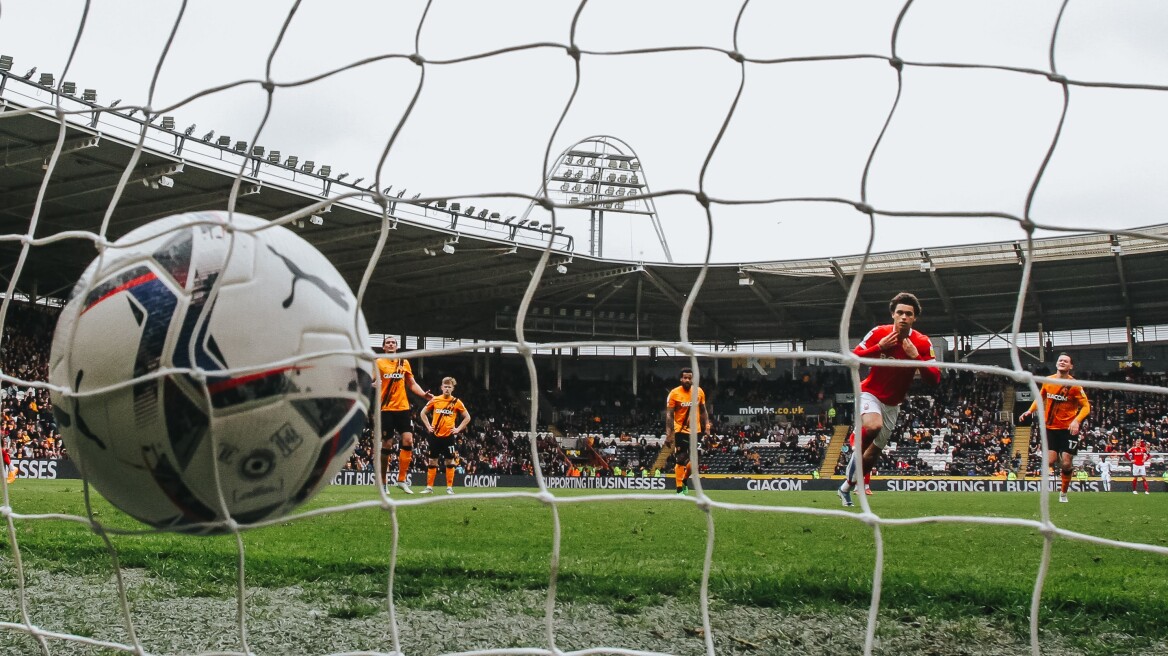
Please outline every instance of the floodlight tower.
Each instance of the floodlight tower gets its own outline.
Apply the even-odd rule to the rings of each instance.
[[[655,230],[667,261],[672,262],[672,256],[658,218],[653,199],[647,196],[649,189],[639,158],[628,144],[612,136],[598,135],[583,139],[565,150],[554,160],[545,176],[544,189],[547,198],[558,204],[576,206],[589,212],[589,255],[603,257],[604,216],[606,212],[641,215],[648,217]]]

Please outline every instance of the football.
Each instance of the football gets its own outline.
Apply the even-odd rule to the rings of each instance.
[[[82,274],[58,320],[49,357],[54,412],[64,443],[84,478],[112,504],[129,515],[155,527],[212,534],[228,530],[228,517],[241,525],[280,517],[318,492],[346,462],[367,422],[373,392],[366,323],[350,288],[332,264],[309,243],[291,231],[253,216],[204,211],[167,217],[135,229],[106,248]]]

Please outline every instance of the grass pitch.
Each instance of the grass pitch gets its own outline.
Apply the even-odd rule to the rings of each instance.
[[[467,498],[472,491],[460,488],[454,497],[439,495],[426,504],[397,507],[400,534],[393,595],[399,612],[434,611],[462,619],[508,595],[529,594],[534,604],[523,611],[538,625],[548,584],[553,538],[553,512],[539,499],[500,496]],[[715,508],[710,511],[716,535],[709,586],[712,605],[722,609],[776,609],[789,614],[864,617],[871,598],[875,548],[874,530],[857,518]],[[1033,528],[942,522],[882,528],[885,555],[879,635],[885,639],[915,623],[945,623],[954,632],[969,618],[982,618],[1025,646],[1030,600],[1042,553],[1043,537]],[[632,620],[674,603],[697,603],[707,537],[707,514],[693,501],[666,492],[651,500],[610,499],[558,504],[561,538],[556,604],[596,604]],[[243,533],[248,590],[298,589],[332,618],[353,620],[385,618],[393,523],[386,508],[372,507],[291,521]],[[1065,648],[1089,655],[1165,647],[1168,595],[1163,591],[1168,556],[1057,537],[1042,595],[1041,628]],[[232,600],[236,589],[236,543],[233,536],[111,535],[122,567],[164,583],[169,596]],[[1167,546],[1168,495],[1078,493],[1066,504],[1051,503],[1052,522],[1061,528],[1106,538]],[[15,521],[15,532],[27,574],[34,580],[41,573],[108,578],[112,562],[102,541],[82,523],[47,519]],[[886,518],[966,515],[1039,519],[1037,493],[884,493],[871,497],[873,511]],[[21,481],[9,489],[14,512],[84,514],[80,481]],[[709,492],[714,501],[755,506],[840,509],[834,492]],[[327,488],[309,507],[319,508],[377,499],[371,487],[334,487]],[[98,518],[109,526],[141,527],[95,496]],[[10,540],[5,536],[2,586],[14,589]],[[558,498],[580,497],[580,491],[556,491]]]

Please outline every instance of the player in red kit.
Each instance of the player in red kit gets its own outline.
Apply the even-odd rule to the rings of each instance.
[[[1145,493],[1150,495],[1146,469],[1148,461],[1150,460],[1150,453],[1145,444],[1144,440],[1138,439],[1133,447],[1130,448],[1125,454],[1125,458],[1132,463],[1132,490],[1133,494],[1138,494],[1137,487],[1137,479],[1142,479]]]
[[[935,385],[940,383],[940,369],[924,365],[919,366],[893,367],[875,365],[861,384],[861,443],[859,459],[854,451],[848,467],[848,476],[837,492],[845,507],[853,506],[851,493],[857,459],[861,461],[866,481],[896,423],[901,403],[918,371],[927,383]],[[920,302],[912,293],[903,292],[896,295],[889,304],[893,324],[879,326],[871,330],[852,352],[860,357],[931,362],[936,360],[931,342],[927,336],[912,328],[921,312]]]

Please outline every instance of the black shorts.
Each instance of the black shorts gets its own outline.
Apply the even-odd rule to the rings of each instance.
[[[398,411],[381,411],[381,416],[383,439],[391,439],[394,433],[413,433],[411,417],[411,413],[409,409]]]
[[[428,454],[428,458],[436,460],[454,460],[457,456],[457,452],[454,437],[439,437],[432,435],[429,437]]]
[[[1047,432],[1049,444],[1049,450],[1059,453],[1070,453],[1072,456],[1077,454],[1079,443],[1079,437],[1071,435],[1069,429],[1048,429]]]
[[[689,456],[690,438],[690,434],[678,432],[674,436],[674,454],[675,460],[682,461],[688,461]]]

